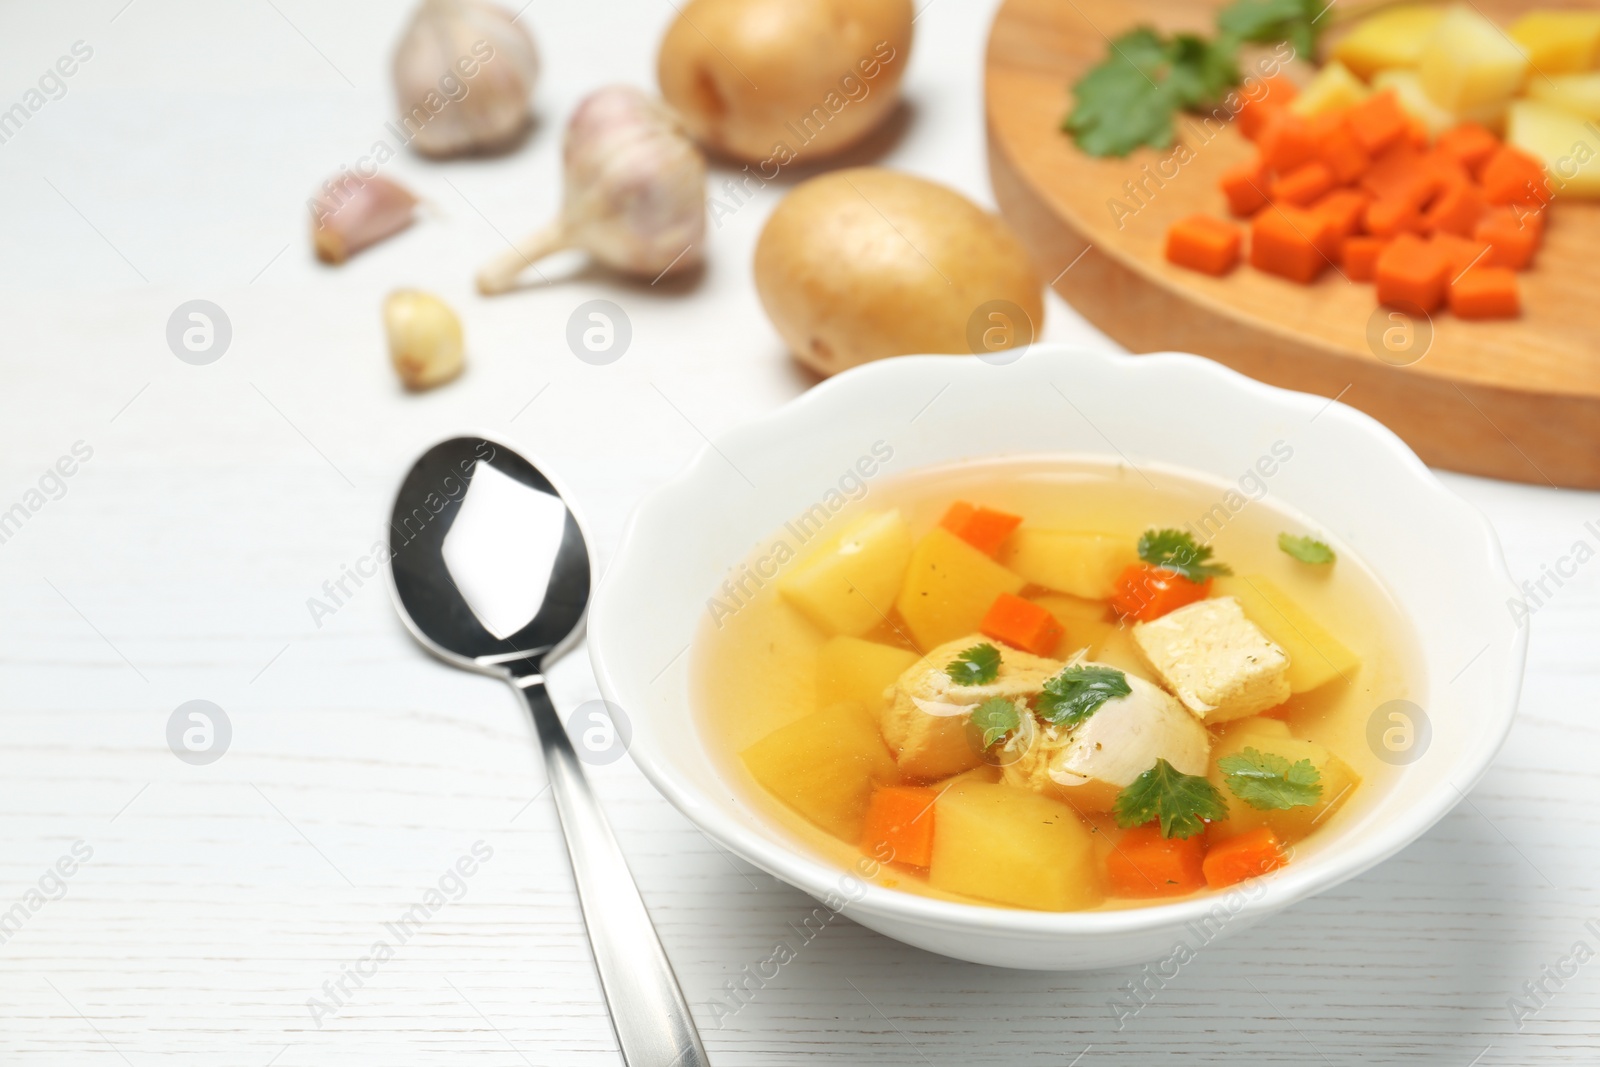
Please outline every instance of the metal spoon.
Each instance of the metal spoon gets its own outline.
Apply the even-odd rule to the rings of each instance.
[[[390,572],[397,611],[413,635],[430,651],[451,664],[505,679],[522,695],[537,730],[604,996],[625,1063],[631,1067],[708,1067],[709,1063],[685,1000],[620,849],[543,683],[543,669],[580,640],[591,586],[591,568],[583,534],[571,510],[543,473],[505,445],[465,436],[441,442],[417,460],[398,491],[390,526]],[[527,489],[546,497],[526,497],[527,507],[517,508],[516,556],[481,552],[466,560],[458,550],[447,557],[446,542],[474,479],[486,466]],[[498,637],[476,614],[458,583],[487,589],[508,573],[543,585],[523,590],[533,617],[513,633]],[[483,477],[485,497],[490,483],[504,484],[491,475]]]

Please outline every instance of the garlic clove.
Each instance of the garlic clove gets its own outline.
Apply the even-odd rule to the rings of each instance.
[[[314,248],[319,258],[331,264],[342,264],[352,255],[404,229],[412,223],[417,198],[400,185],[380,176],[364,179],[346,172],[324,183],[322,188],[308,203],[312,217],[311,231]]]
[[[426,390],[448,381],[460,374],[464,366],[462,325],[456,313],[437,296],[418,290],[397,290],[389,295],[382,309],[392,363],[403,384],[412,391]]]
[[[397,46],[393,66],[401,132],[418,151],[431,156],[448,156],[501,149],[516,141],[531,121],[531,96],[539,71],[538,55],[531,37],[510,12],[483,0],[423,0]]]
[[[663,102],[629,86],[600,88],[582,101],[569,122],[564,139],[564,201],[560,218],[487,265],[478,275],[478,288],[485,294],[503,293],[515,285],[517,276],[534,261],[565,247],[581,247],[603,264],[621,272],[652,279],[691,268],[702,261],[706,215],[705,200],[706,161],[689,137],[676,113]]]

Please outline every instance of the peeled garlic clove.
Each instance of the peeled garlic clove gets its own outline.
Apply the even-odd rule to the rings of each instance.
[[[308,203],[312,216],[312,239],[317,256],[328,263],[340,264],[357,252],[402,230],[411,224],[417,199],[400,185],[380,176],[364,179],[346,172],[328,181]]]
[[[564,202],[560,218],[484,268],[477,279],[480,292],[493,295],[511,289],[518,275],[539,258],[565,248],[578,246],[612,269],[648,278],[681,271],[701,262],[705,222],[705,159],[685,131],[677,114],[664,103],[630,86],[611,86],[595,91],[580,104],[569,122],[564,139]]]
[[[431,156],[447,156],[503,148],[521,134],[531,119],[531,96],[540,67],[533,39],[510,12],[482,0],[423,0],[398,45],[392,66],[403,134],[418,151]]]
[[[463,335],[460,320],[450,307],[437,297],[419,290],[399,290],[390,294],[384,305],[383,312],[391,359],[398,375],[408,389],[420,391],[439,385],[457,376],[463,370]]]

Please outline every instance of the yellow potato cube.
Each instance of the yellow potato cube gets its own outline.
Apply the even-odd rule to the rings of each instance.
[[[1393,68],[1412,68],[1419,63],[1424,47],[1444,16],[1445,8],[1441,5],[1411,4],[1390,8],[1363,19],[1333,47],[1331,55],[1359,77],[1370,79],[1378,71]]]
[[[1519,91],[1529,68],[1526,54],[1500,27],[1469,6],[1452,6],[1424,47],[1418,66],[1422,86],[1434,103],[1463,117],[1477,117],[1504,104]]]
[[[1600,198],[1600,136],[1596,136],[1594,125],[1583,117],[1533,101],[1516,101],[1509,111],[1506,142],[1543,162],[1557,197]]]
[[[1550,105],[1592,120],[1600,120],[1600,71],[1596,73],[1557,75],[1549,78],[1535,77],[1530,80],[1526,90],[1527,96],[1534,101]]]
[[[1104,641],[1117,624],[1105,602],[1052,593],[1043,593],[1028,598],[1050,613],[1062,625],[1064,632],[1054,651],[1054,658],[1063,658],[1082,649],[1091,648]]]
[[[1092,907],[1102,899],[1090,830],[1068,806],[1038,794],[1006,786],[966,780],[943,792],[935,807],[935,831],[929,881],[935,888],[1012,906],[1045,910],[1071,910]]]
[[[1289,106],[1290,110],[1307,117],[1313,117],[1330,111],[1341,110],[1357,104],[1370,95],[1371,90],[1342,63],[1335,59],[1323,66]]]
[[[1236,596],[1248,618],[1290,656],[1288,677],[1291,694],[1315,689],[1337,678],[1351,679],[1360,667],[1359,658],[1273,583],[1262,576],[1224,576],[1214,579],[1213,596]]]
[[[874,783],[897,783],[898,769],[878,730],[875,719],[855,704],[840,704],[806,716],[770,734],[740,754],[749,772],[765,789],[823,829],[854,845],[860,838],[865,814]]]
[[[1012,533],[999,555],[999,562],[1029,582],[1057,592],[1095,600],[1107,599],[1115,593],[1114,580],[1126,566],[1137,562],[1136,545],[1127,538],[1095,533],[1080,533],[1036,529],[1024,526]]]
[[[1219,840],[1262,826],[1268,827],[1286,844],[1305,837],[1348,799],[1360,782],[1359,776],[1342,760],[1320,744],[1287,736],[1288,730],[1267,730],[1253,723],[1249,728],[1233,728],[1214,746],[1209,778],[1228,802],[1229,818],[1212,825],[1208,835]],[[1301,760],[1309,760],[1319,773],[1320,797],[1315,803],[1283,809],[1257,809],[1235,795],[1227,784],[1225,775],[1218,765],[1222,758],[1242,753],[1247,748],[1279,756],[1293,764]]]
[[[884,621],[900,587],[911,552],[911,534],[898,510],[871,514],[846,529],[840,537],[779,581],[779,593],[825,632],[858,636]]]
[[[1092,662],[1112,666],[1127,673],[1159,685],[1159,680],[1156,673],[1142,655],[1133,639],[1131,626],[1123,624],[1114,624],[1097,643],[1091,646],[1087,659]]]
[[[827,707],[840,702],[853,702],[877,711],[886,701],[885,693],[919,657],[912,651],[840,634],[824,643],[818,653],[817,677],[817,698],[819,706]]]
[[[1403,111],[1422,122],[1427,129],[1431,139],[1435,139],[1442,133],[1460,124],[1461,120],[1458,116],[1434,103],[1422,87],[1419,75],[1413,70],[1393,69],[1380,72],[1373,79],[1373,87],[1375,91],[1393,90],[1399,105]],[[1498,127],[1498,120],[1485,124]]]
[[[1509,34],[1526,52],[1535,73],[1530,79],[1530,83],[1546,76],[1586,71],[1600,63],[1600,12],[1567,10],[1541,10],[1527,13],[1510,26]]]
[[[1026,584],[1022,578],[944,528],[935,527],[915,546],[896,607],[919,648],[928,649],[978,630],[980,622],[996,598],[1003,593],[1017,594]]]

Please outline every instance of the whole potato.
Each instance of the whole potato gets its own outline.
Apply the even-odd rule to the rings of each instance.
[[[911,46],[913,9],[911,0],[694,0],[684,5],[663,39],[658,58],[658,78],[663,96],[681,113],[692,136],[708,148],[762,166],[765,178],[796,158],[811,160],[833,154],[862,138],[894,108]]]
[[[755,283],[769,318],[799,360],[827,376],[867,361],[903,354],[984,352],[1032,342],[1043,319],[1042,286],[1023,247],[999,219],[943,185],[884,169],[862,168],[831,172],[800,184],[777,206],[760,236],[754,258]]]

